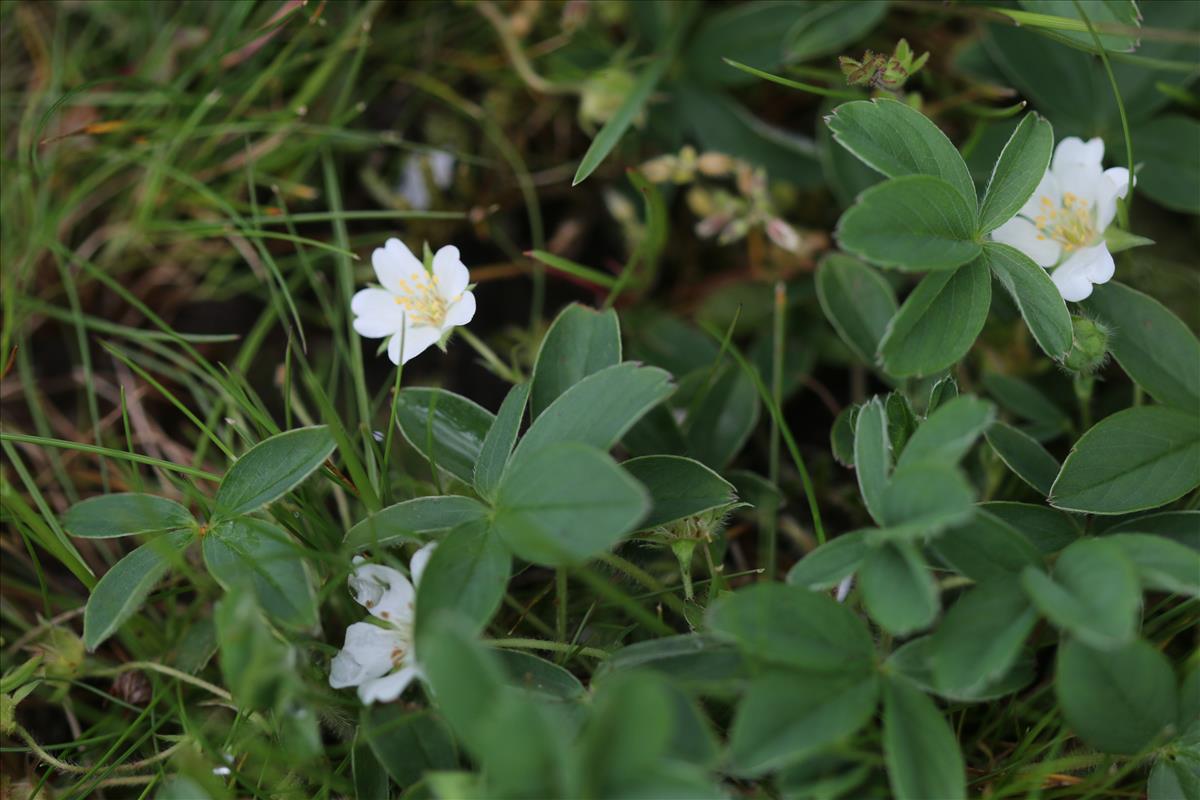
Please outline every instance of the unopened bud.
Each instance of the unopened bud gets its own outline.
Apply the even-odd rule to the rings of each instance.
[[[731,173],[736,167],[737,161],[727,154],[716,152],[705,152],[697,157],[697,169],[703,174],[710,177],[724,177]]]
[[[1084,317],[1072,316],[1073,335],[1071,348],[1063,360],[1063,365],[1074,372],[1087,373],[1095,372],[1105,363],[1107,356],[1108,331],[1102,324]]]
[[[83,663],[85,652],[85,645],[81,638],[67,628],[55,627],[49,629],[34,648],[41,654],[46,676],[56,678],[74,678]]]
[[[766,224],[766,232],[769,238],[779,247],[793,253],[798,252],[800,245],[800,237],[788,223],[779,218],[773,218]]]

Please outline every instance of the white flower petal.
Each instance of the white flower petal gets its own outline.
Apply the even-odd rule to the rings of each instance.
[[[1045,214],[1052,210],[1057,210],[1061,204],[1061,192],[1053,172],[1047,170],[1034,193],[1017,214],[1032,220],[1040,215]]]
[[[1057,262],[1061,254],[1061,244],[1039,232],[1035,225],[1022,217],[1014,217],[990,233],[993,240],[1011,245],[1031,258],[1034,262],[1043,267],[1049,267]]]
[[[389,675],[364,682],[358,688],[358,695],[362,703],[369,704],[376,702],[387,703],[398,698],[419,674],[416,666],[406,666]]]
[[[1050,168],[1057,174],[1061,167],[1076,166],[1091,166],[1099,169],[1104,155],[1104,141],[1097,137],[1084,142],[1077,137],[1067,137],[1060,141],[1055,150]]]
[[[1089,209],[1095,209],[1099,200],[1105,192],[1108,182],[1098,164],[1068,164],[1056,170],[1055,175],[1063,195],[1064,207],[1070,202],[1082,201],[1087,203]]]
[[[1123,198],[1127,196],[1129,185],[1129,169],[1122,167],[1114,167],[1103,171],[1104,176],[1117,187],[1117,197]],[[1136,177],[1134,182],[1136,183]]]
[[[451,302],[455,301],[466,288],[469,282],[469,272],[461,260],[458,248],[448,245],[439,249],[433,257],[433,274],[436,280],[442,297]]]
[[[1051,277],[1066,301],[1078,302],[1090,296],[1094,284],[1101,284],[1110,280],[1115,271],[1115,264],[1105,244],[1102,243],[1094,247],[1083,249],[1075,253],[1053,272]]]
[[[395,625],[411,624],[415,594],[413,586],[405,576],[397,570],[387,566],[363,563],[356,567],[350,576],[348,582],[357,602],[366,607],[371,614]]]
[[[378,280],[385,290],[398,294],[403,293],[402,280],[414,272],[424,273],[423,263],[416,258],[403,242],[395,238],[389,238],[384,247],[375,249],[372,254],[372,262]]]
[[[1098,191],[1096,211],[1096,221],[1097,231],[1103,232],[1112,222],[1116,214],[1117,198],[1122,198],[1127,195],[1129,186],[1129,172],[1126,168],[1116,167],[1104,171],[1102,180]]]
[[[476,300],[472,292],[464,292],[459,300],[449,305],[442,327],[442,333],[454,327],[468,324],[472,320],[476,310]]]
[[[346,631],[344,647],[331,662],[330,685],[334,689],[360,685],[365,681],[380,677],[393,669],[398,649],[406,653],[411,649],[407,639],[398,631],[385,629],[366,622],[359,622],[349,626]]]
[[[426,326],[409,327],[405,330],[397,333],[388,341],[388,358],[396,365],[407,362],[422,352],[440,339],[440,330]],[[403,338],[403,359],[401,352],[402,336]]]
[[[357,316],[354,320],[354,329],[362,336],[369,338],[380,338],[391,335],[401,329],[403,322],[403,311],[397,303],[393,294],[383,289],[369,288],[358,292],[352,297],[351,310]]]
[[[412,581],[415,586],[419,585],[422,575],[429,560],[437,546],[437,542],[430,542],[415,552],[410,560],[410,572]]]
[[[442,189],[448,188],[453,181],[456,158],[453,153],[442,150],[434,150],[426,153],[430,166],[430,170],[435,184]]]

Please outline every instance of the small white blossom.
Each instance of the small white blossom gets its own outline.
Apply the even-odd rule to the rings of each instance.
[[[991,238],[1019,249],[1041,266],[1052,270],[1051,277],[1064,299],[1077,303],[1091,295],[1093,285],[1106,283],[1114,274],[1115,264],[1105,242],[1104,233],[1115,216],[1117,199],[1126,197],[1130,173],[1124,168],[1103,169],[1104,142],[1097,137],[1086,142],[1070,136],[1058,143],[1050,166],[1034,193],[1014,218],[994,230]]]
[[[432,180],[433,186],[443,190],[449,188],[453,182],[456,158],[452,153],[441,150],[431,150],[424,153],[409,154],[404,161],[403,174],[399,188],[399,192],[414,210],[427,210],[431,207],[433,199],[431,188],[428,184],[424,165],[428,163],[429,171],[428,175]]]
[[[443,246],[433,256],[432,275],[399,239],[392,238],[373,252],[372,263],[381,288],[368,288],[355,293],[350,307],[355,315],[354,329],[365,338],[388,338],[387,355],[394,364],[406,363],[450,332],[452,328],[469,323],[475,314],[476,302],[473,293],[468,290],[469,274],[455,246]]]
[[[437,543],[430,543],[416,552],[410,561],[411,582],[401,572],[387,566],[368,564],[360,557],[354,558],[356,566],[348,581],[356,600],[384,625],[362,622],[354,623],[347,628],[343,649],[333,658],[330,667],[330,687],[337,689],[354,686],[362,703],[390,702],[399,697],[413,680],[422,676],[414,655],[414,618],[415,588]]]

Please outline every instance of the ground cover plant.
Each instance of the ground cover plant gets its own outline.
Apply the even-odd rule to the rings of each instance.
[[[1200,797],[1200,661],[1195,644],[1200,572],[1200,285],[1195,265],[1200,211],[1200,4],[1158,0],[967,2],[250,2],[132,3],[0,3],[2,510],[0,624],[0,796],[18,798],[1191,798]]]

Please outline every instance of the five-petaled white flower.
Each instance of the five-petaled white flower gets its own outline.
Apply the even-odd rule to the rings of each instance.
[[[1040,266],[1053,269],[1051,276],[1064,299],[1075,302],[1085,299],[1092,293],[1093,284],[1104,284],[1114,275],[1115,265],[1104,239],[1104,233],[1114,218],[1117,198],[1126,197],[1130,173],[1124,168],[1103,169],[1104,142],[1097,137],[1086,142],[1071,136],[1058,143],[1050,166],[1033,195],[1013,218],[992,232],[992,238],[1021,250]]]
[[[468,291],[469,275],[455,246],[443,246],[433,256],[432,275],[399,239],[387,239],[385,247],[374,249],[372,263],[381,288],[368,288],[355,293],[350,307],[355,315],[354,329],[366,338],[390,338],[387,345],[388,358],[395,364],[405,363],[439,340],[454,327],[468,324],[475,314],[476,302],[473,293]]]
[[[387,566],[368,564],[360,557],[354,558],[355,568],[348,581],[357,602],[385,624],[379,625],[358,621],[347,628],[344,646],[331,662],[329,684],[336,689],[355,686],[360,699],[364,704],[395,701],[421,672],[415,660],[413,635],[415,588],[436,544],[431,542],[416,552],[410,561],[411,582],[400,572]]]

